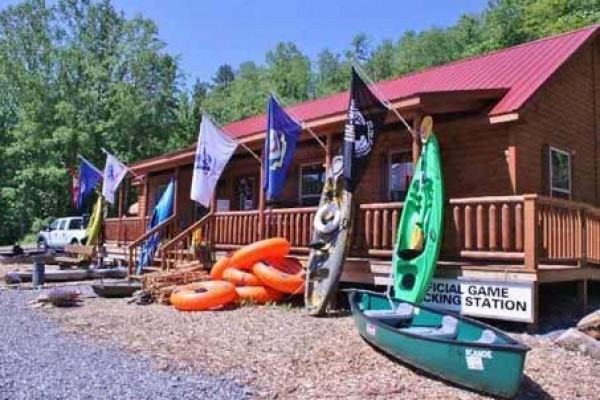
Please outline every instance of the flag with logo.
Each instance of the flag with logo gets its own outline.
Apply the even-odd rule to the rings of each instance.
[[[263,165],[264,171],[264,178],[263,188],[266,192],[266,197],[267,201],[275,200],[280,194],[284,187],[288,169],[290,167],[298,138],[302,130],[302,125],[288,115],[273,96],[270,96],[268,107],[268,117],[267,132],[265,140],[265,149],[267,156]]]
[[[78,185],[76,199],[76,205],[77,209],[81,209],[85,200],[94,190],[96,186],[102,179],[102,174],[96,167],[83,157],[80,157],[80,164],[78,180]]]
[[[106,152],[107,157],[104,172],[104,181],[102,190],[102,194],[110,204],[115,204],[114,195],[118,187],[128,171],[127,167],[111,154]]]
[[[382,129],[388,109],[372,92],[357,73],[354,67],[352,67],[352,77],[349,106],[345,130],[343,148],[344,162],[343,169],[344,181],[346,190],[352,192],[358,185],[366,168],[376,141]]]
[[[216,126],[209,116],[203,115],[198,138],[194,166],[191,189],[191,199],[209,208],[212,199],[213,193],[219,178],[229,160],[237,147],[237,142],[232,139],[222,132],[220,128]]]

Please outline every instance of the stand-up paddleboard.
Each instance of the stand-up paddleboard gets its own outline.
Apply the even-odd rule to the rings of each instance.
[[[405,200],[397,233],[397,239],[393,256],[394,290],[394,296],[401,300],[417,303],[421,302],[426,292],[436,267],[440,251],[443,231],[444,195],[444,187],[439,144],[432,130],[433,124],[431,117],[427,116],[423,120],[421,125],[422,151]]]
[[[336,291],[339,280],[341,276],[343,263],[349,242],[352,218],[352,194],[344,189],[344,181],[342,176],[343,156],[337,156],[333,159],[331,168],[327,173],[326,182],[321,197],[320,203],[313,222],[314,233],[309,258],[306,278],[305,299],[305,307],[310,315],[321,315],[325,313],[331,297]]]

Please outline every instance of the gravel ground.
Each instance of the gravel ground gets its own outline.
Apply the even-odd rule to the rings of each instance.
[[[0,298],[0,399],[137,399],[234,399],[249,398],[250,393],[230,380],[197,373],[191,374],[180,371],[159,371],[153,368],[150,360],[140,355],[133,356],[124,352],[113,344],[105,342],[95,343],[80,335],[71,335],[62,331],[56,323],[28,308],[26,302],[36,297],[40,292],[28,291],[1,290]],[[60,310],[66,314],[76,315],[77,311]],[[81,310],[92,307],[85,305]]]
[[[480,399],[486,397],[423,375],[416,371],[394,362],[374,350],[360,339],[349,316],[321,319],[307,317],[300,309],[282,306],[243,307],[215,312],[183,313],[166,306],[156,305],[145,306],[129,305],[126,301],[95,298],[86,300],[85,306],[71,309],[48,308],[41,311],[59,322],[67,331],[78,332],[103,340],[107,339],[128,351],[152,357],[156,368],[166,370],[186,368],[214,373],[233,378],[241,385],[252,387],[257,398],[300,399],[340,398],[357,399]],[[527,359],[524,382],[517,399],[596,399],[600,390],[600,362],[552,345],[552,340],[526,335],[517,335],[533,348]]]

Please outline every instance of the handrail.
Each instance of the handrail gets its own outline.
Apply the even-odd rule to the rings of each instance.
[[[191,234],[196,230],[206,223],[214,214],[212,211],[207,214],[199,220],[195,222],[178,234],[171,240],[162,246],[162,251],[161,249],[163,255],[161,265],[163,269],[165,269],[169,252],[177,243]]]
[[[506,203],[511,203],[522,202],[526,197],[522,195],[512,195],[510,196],[484,196],[480,197],[460,198],[452,198],[448,200],[448,203],[452,205],[466,204],[475,203],[495,203],[499,202]]]
[[[302,207],[273,209],[269,209],[265,210],[265,214],[286,214],[294,212],[295,213],[310,212],[315,211],[319,208],[316,206],[312,206],[314,207]]]
[[[195,222],[177,235],[172,240],[162,246],[163,251],[169,250],[170,248],[174,246],[175,242],[176,242],[187,236],[192,232],[199,228],[204,222],[214,215],[213,211],[209,213],[203,217],[199,220]]]
[[[360,204],[359,208],[362,210],[371,210],[384,209],[399,208],[403,208],[404,204],[404,202],[388,202],[386,203],[374,203]]]
[[[168,218],[135,240],[127,246],[127,250],[129,257],[128,261],[128,265],[129,273],[131,274],[133,270],[134,266],[134,252],[136,248],[151,236],[155,234],[162,229],[170,224],[176,220],[177,214],[175,213]]]
[[[147,239],[151,236],[156,233],[164,227],[168,225],[173,221],[174,221],[176,217],[175,213],[168,218],[150,230],[145,233],[141,236],[128,245],[128,249],[134,247],[138,246]]]
[[[238,211],[223,211],[215,213],[212,215],[219,216],[232,216],[249,215],[253,215],[258,214],[261,212],[258,210],[240,210]]]

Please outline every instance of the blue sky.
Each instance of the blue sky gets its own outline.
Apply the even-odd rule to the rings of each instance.
[[[294,41],[312,60],[324,47],[339,53],[347,48],[353,36],[360,32],[366,33],[374,45],[386,38],[396,40],[405,31],[410,29],[418,31],[434,26],[451,26],[461,14],[481,11],[486,7],[488,0],[254,0],[112,0],[115,7],[122,10],[128,15],[141,14],[152,19],[158,24],[160,37],[167,45],[167,51],[180,57],[182,69],[188,74],[188,81],[193,82],[197,78],[208,81],[222,63],[229,63],[235,67],[246,60],[263,63],[265,54],[280,41]],[[19,2],[12,0],[0,0],[0,8]]]

